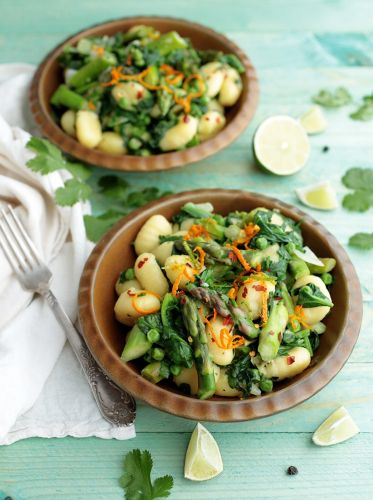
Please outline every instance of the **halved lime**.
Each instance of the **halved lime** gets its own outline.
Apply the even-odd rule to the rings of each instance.
[[[323,113],[319,106],[312,106],[309,110],[304,113],[299,119],[301,124],[304,128],[308,134],[317,134],[323,132],[327,126],[327,122]]]
[[[193,432],[190,440],[186,454],[184,470],[184,477],[191,480],[200,481],[208,480],[216,476],[222,472],[223,468],[223,464],[220,452],[217,444],[214,438],[202,424],[198,423]]]
[[[310,155],[310,146],[308,137],[300,122],[289,116],[278,115],[270,117],[263,121],[258,128],[255,134],[253,144],[254,154],[257,161],[264,169],[274,174],[282,176],[294,174],[304,167]]]
[[[295,191],[298,197],[303,204],[312,208],[323,210],[332,210],[338,207],[337,197],[334,189],[328,180],[323,182],[301,188],[296,189]]]
[[[346,409],[342,405],[324,421],[314,433],[312,439],[315,444],[321,446],[328,446],[340,443],[349,439],[359,433],[359,429]]]

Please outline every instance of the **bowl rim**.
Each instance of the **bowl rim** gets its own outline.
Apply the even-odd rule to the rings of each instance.
[[[274,198],[253,192],[231,189],[199,189],[170,195],[150,203],[136,210],[116,223],[96,245],[87,261],[80,280],[78,303],[79,320],[84,338],[92,354],[105,373],[120,387],[154,407],[175,415],[195,420],[222,422],[244,421],[269,416],[291,408],[309,398],[318,392],[334,378],[347,361],[358,338],[362,319],[362,295],[359,281],[354,267],[347,253],[333,235],[321,224],[298,208]],[[348,284],[347,303],[347,310],[340,337],[323,360],[310,370],[308,374],[285,387],[259,397],[246,399],[209,400],[203,401],[193,397],[170,391],[148,381],[130,369],[111,348],[100,334],[93,305],[93,292],[97,271],[108,248],[122,233],[128,223],[135,222],[137,218],[149,217],[156,212],[157,208],[175,201],[182,204],[188,201],[193,201],[193,197],[215,195],[228,195],[238,196],[253,200],[258,204],[269,203],[275,208],[289,212],[297,219],[301,219],[313,225],[316,235],[326,237],[329,245],[333,247],[334,254],[340,265],[341,272]]]
[[[159,171],[181,166],[201,160],[223,149],[236,139],[245,129],[253,117],[259,101],[259,85],[256,71],[251,61],[241,48],[224,35],[202,24],[176,17],[160,16],[129,16],[94,24],[81,30],[66,38],[48,53],[39,65],[31,83],[29,94],[29,106],[36,126],[45,137],[58,146],[66,153],[86,162],[100,167],[123,171]],[[138,24],[150,24],[152,20],[167,21],[176,23],[180,26],[195,27],[199,31],[224,43],[230,51],[236,54],[244,65],[247,84],[247,91],[246,96],[233,119],[214,137],[196,146],[180,151],[175,151],[146,157],[127,155],[113,155],[83,146],[63,131],[54,121],[44,104],[42,97],[42,91],[46,77],[52,64],[63,49],[66,44],[75,43],[80,37],[88,35],[97,28],[104,28],[118,24],[118,31],[123,22],[128,21]]]

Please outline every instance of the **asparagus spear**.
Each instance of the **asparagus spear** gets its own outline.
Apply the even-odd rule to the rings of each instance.
[[[227,306],[221,297],[218,292],[201,287],[189,287],[188,290],[190,294],[201,302],[207,305],[211,309],[215,309],[220,316],[225,317],[231,317],[239,330],[242,333],[251,339],[255,338],[259,335],[259,331],[250,319],[246,315],[244,311],[238,307],[236,303],[231,303]]]
[[[288,312],[288,315],[294,315],[294,304],[292,299],[288,291],[286,284],[283,282],[281,282],[280,287],[282,294],[284,304]],[[301,329],[301,325],[297,319],[293,319],[291,323],[292,327],[295,333]]]
[[[306,263],[302,260],[298,258],[294,257],[289,262],[290,271],[294,278],[296,280],[302,277],[310,275],[310,272],[308,267]]]
[[[59,106],[64,106],[70,109],[77,111],[83,109],[88,109],[88,104],[87,100],[77,93],[69,89],[65,84],[61,84],[54,93],[50,101],[52,105]]]
[[[191,239],[192,240],[188,240],[188,243],[193,250],[197,246],[203,249],[206,253],[212,257],[217,261],[225,264],[232,265],[232,260],[228,256],[230,250],[227,248],[220,245],[216,242],[212,240],[208,242],[199,241]],[[184,252],[185,250],[183,246],[183,240],[176,240],[174,243],[174,247],[179,251]]]
[[[182,305],[182,312],[184,324],[192,339],[194,351],[195,363],[197,369],[199,386],[198,395],[199,399],[208,399],[215,393],[215,379],[213,365],[208,349],[207,338],[204,325],[201,319],[196,305],[193,299],[186,296],[184,296],[181,301]]]
[[[271,311],[267,322],[260,332],[258,350],[263,361],[270,361],[276,357],[282,339],[282,335],[287,325],[288,319],[288,312],[283,302],[281,301],[275,301]]]
[[[80,68],[69,80],[69,86],[74,87],[80,87],[85,84],[93,81],[107,68],[111,65],[106,59],[102,58],[97,58],[92,60],[85,65]]]

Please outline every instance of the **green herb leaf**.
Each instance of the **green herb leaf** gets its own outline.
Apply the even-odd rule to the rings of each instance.
[[[86,201],[89,197],[92,191],[90,186],[82,182],[77,179],[73,178],[65,182],[64,187],[58,188],[55,193],[55,199],[57,204],[61,206],[71,206],[80,201]]]
[[[372,119],[373,119],[373,92],[372,94],[364,96],[363,99],[363,104],[354,112],[350,114],[350,117],[355,120],[364,121],[368,121]]]
[[[66,168],[66,161],[59,149],[47,140],[37,137],[31,137],[27,144],[27,148],[36,153],[36,156],[27,162],[27,166],[33,171],[45,175],[57,170]]]
[[[371,192],[361,190],[357,190],[352,193],[345,195],[342,201],[343,207],[350,211],[363,212],[368,211],[373,201],[373,196]]]
[[[98,216],[88,215],[84,215],[84,221],[86,230],[87,238],[91,241],[97,243],[105,233],[119,220],[125,215],[125,213],[119,212],[112,210],[110,210]]]
[[[358,189],[370,191],[373,191],[373,169],[367,168],[353,167],[346,171],[346,172],[342,178],[342,183],[347,187],[351,189]]]
[[[311,283],[300,288],[293,292],[298,295],[297,305],[302,305],[303,307],[310,308],[321,306],[325,306],[332,307],[333,305],[329,298],[325,296],[319,288],[315,285]]]
[[[367,233],[359,232],[361,233],[357,233],[350,237],[348,244],[353,247],[365,250],[368,250],[373,248],[373,233]]]
[[[350,93],[343,87],[338,87],[334,92],[324,89],[320,90],[318,94],[312,97],[313,102],[317,103],[321,106],[329,108],[338,108],[350,103],[352,100]]]
[[[153,485],[151,479],[151,472],[153,463],[150,452],[147,450],[142,451],[138,449],[134,449],[125,456],[123,467],[124,467],[124,472],[120,479],[120,484],[125,491],[126,500],[152,500],[158,498],[168,497],[173,486],[173,478],[167,475],[156,479]]]
[[[72,174],[72,176],[82,181],[86,180],[91,177],[92,173],[92,172],[91,168],[80,163],[78,163],[66,162],[65,168]]]
[[[98,185],[100,189],[100,193],[104,195],[105,197],[110,198],[114,198],[117,200],[121,199],[125,199],[128,193],[129,184],[123,179],[118,176],[114,175],[107,175],[100,178],[98,182]]]

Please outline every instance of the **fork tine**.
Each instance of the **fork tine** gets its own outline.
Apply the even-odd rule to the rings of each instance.
[[[41,261],[39,253],[34,245],[34,244],[27,233],[24,227],[19,219],[16,215],[13,209],[9,204],[8,206],[8,210],[11,215],[11,216],[19,231],[23,237],[24,242],[26,243],[35,260],[37,264],[41,264]]]
[[[15,227],[10,221],[7,211],[4,208],[1,212],[1,223],[2,231],[3,235],[7,242],[9,248],[11,252],[18,262],[18,268],[25,272],[32,269],[32,263],[29,254],[25,250],[25,245],[23,241],[23,237],[19,235],[19,231]]]
[[[0,218],[0,231],[1,237],[0,242],[0,246],[2,249],[7,260],[8,260],[9,264],[15,273],[19,273],[20,271],[20,266],[18,260],[10,249],[11,247],[4,231],[2,218],[1,220]]]

